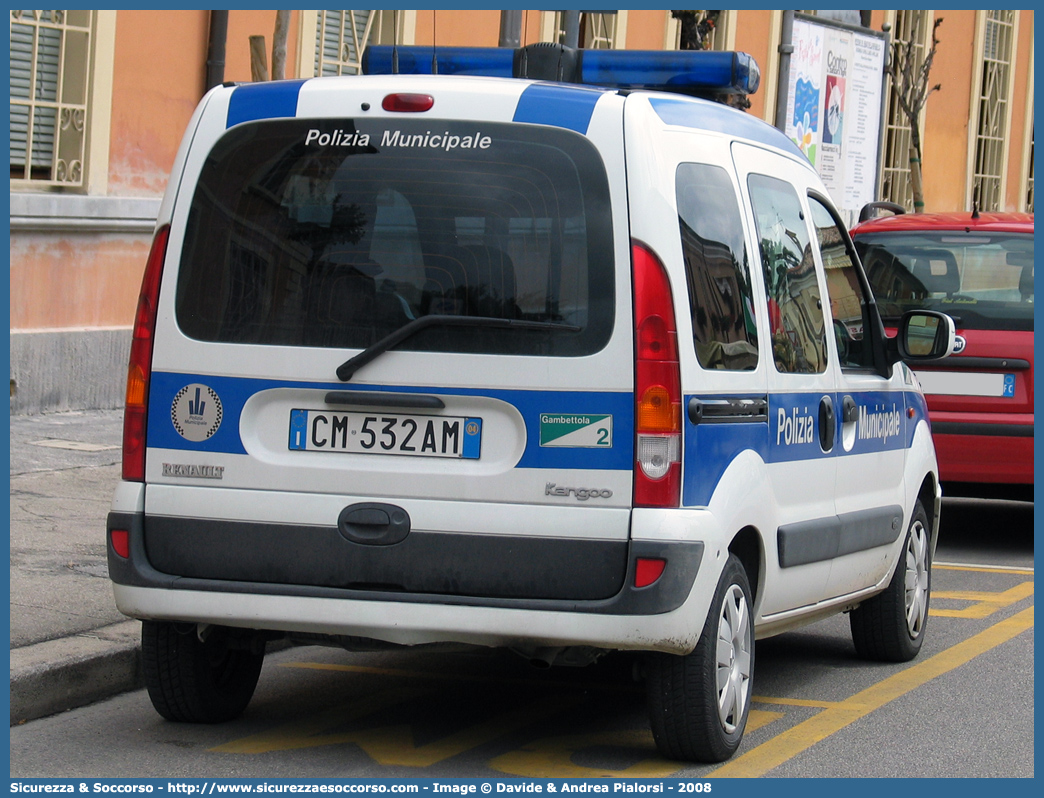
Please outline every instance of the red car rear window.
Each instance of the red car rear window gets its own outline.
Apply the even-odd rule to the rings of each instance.
[[[1033,234],[945,230],[869,233],[856,236],[855,242],[884,319],[895,319],[912,308],[927,308],[948,313],[963,328],[1005,330],[1033,330]]]

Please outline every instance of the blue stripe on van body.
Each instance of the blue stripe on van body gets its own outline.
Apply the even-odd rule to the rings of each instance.
[[[682,502],[684,506],[707,506],[723,473],[737,456],[751,450],[767,463],[795,463],[829,457],[843,457],[911,448],[918,421],[927,418],[927,407],[922,395],[913,391],[872,391],[868,392],[769,394],[768,422],[704,423],[695,426],[687,419],[684,433]],[[841,400],[845,395],[852,396],[861,412],[852,449],[845,451],[841,440]],[[835,410],[834,448],[829,452],[823,452],[819,440],[819,402],[825,394],[831,396]],[[693,397],[685,396],[684,407]],[[911,408],[914,416],[907,416]]]
[[[297,112],[298,99],[301,88],[306,81],[302,79],[245,84],[237,86],[230,97],[226,123],[227,129],[244,122],[261,119],[295,117]]]
[[[512,405],[522,414],[526,427],[526,446],[517,468],[632,470],[634,438],[634,395],[629,392],[594,392],[495,390],[469,390],[428,386],[394,388],[352,383],[351,390],[491,397]],[[278,388],[325,391],[346,389],[345,383],[296,383],[257,379],[223,377],[185,373],[153,372],[151,379],[147,435],[149,447],[200,452],[247,454],[240,435],[240,420],[245,403],[256,393]],[[609,415],[613,416],[612,447],[586,448],[540,447],[540,414]],[[182,389],[194,383],[205,385],[214,391],[222,404],[222,422],[211,437],[198,443],[181,436],[173,425],[172,410],[175,398]],[[288,414],[284,433],[289,433],[290,418]],[[317,409],[322,407],[321,398],[316,404]]]
[[[550,125],[566,128],[586,135],[595,106],[605,90],[581,87],[537,83],[529,86],[522,92],[512,121],[517,122]]]
[[[840,396],[833,394],[837,420],[835,451],[824,453],[819,446],[818,403],[823,394],[771,394],[767,422],[693,424],[686,419],[683,446],[682,506],[706,506],[729,464],[744,451],[752,450],[766,463],[782,463],[910,448],[918,421],[928,418],[924,397],[915,391],[849,393],[871,421],[857,437],[851,451],[845,452],[840,441]],[[478,396],[489,396],[517,407],[526,424],[527,444],[517,467],[543,469],[633,470],[634,396],[629,392],[592,392],[452,389],[437,387],[393,387],[352,384],[352,390]],[[151,379],[148,427],[148,447],[188,451],[246,455],[240,435],[240,421],[244,405],[255,393],[280,387],[321,391],[345,389],[344,383],[297,383],[183,373],[153,372]],[[613,415],[613,448],[540,447],[540,414]],[[211,437],[198,443],[182,438],[172,423],[172,402],[181,389],[195,382],[212,388],[222,403],[222,423]],[[795,428],[794,417],[812,415],[812,441],[805,440],[809,433]],[[897,411],[900,416],[901,433],[893,436],[887,417]],[[786,443],[788,425],[791,443]]]
[[[727,468],[738,455],[749,450],[754,452],[763,460],[767,460],[768,438],[768,424],[760,422],[724,423],[702,423],[696,426],[686,419],[683,440],[683,464],[682,505],[688,507],[708,505],[721,477]],[[689,403],[687,396],[683,408]]]
[[[801,461],[823,457],[855,455],[909,448],[916,424],[907,419],[907,407],[911,404],[914,394],[898,391],[841,392],[825,394],[820,392],[787,394],[771,394],[769,398],[768,438],[766,461],[775,463]],[[819,403],[824,395],[829,395],[833,402],[835,414],[834,447],[830,452],[823,452],[820,444]],[[860,413],[853,447],[846,451],[841,443],[842,414],[842,401],[844,396],[852,396]]]
[[[779,130],[757,118],[719,103],[682,98],[652,97],[649,104],[665,124],[721,133],[737,138],[744,138],[771,146],[799,156],[807,162],[807,159],[795,143]]]

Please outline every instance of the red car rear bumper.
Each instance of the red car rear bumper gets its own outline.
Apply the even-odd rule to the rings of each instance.
[[[1003,421],[983,420],[983,416],[968,418],[969,414],[932,414],[933,437],[938,457],[941,481],[1004,484],[1033,484],[1034,478],[1033,460],[1034,450],[1033,417],[1006,417]],[[960,418],[940,418],[939,415],[956,416]]]

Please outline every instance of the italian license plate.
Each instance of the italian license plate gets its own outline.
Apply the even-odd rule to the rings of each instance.
[[[917,371],[916,374],[925,394],[960,396],[973,396],[1011,398],[1015,397],[1016,374],[960,372]]]
[[[290,411],[289,430],[289,450],[298,450],[398,455],[403,456],[478,459],[480,454],[482,419],[476,418],[378,413],[345,412],[321,410],[294,409]]]

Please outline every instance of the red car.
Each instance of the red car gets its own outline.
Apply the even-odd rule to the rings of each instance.
[[[929,308],[950,314],[957,326],[955,354],[929,366],[920,364],[916,371],[927,399],[941,476],[949,494],[1032,499],[1034,434],[1033,429],[1034,316],[1033,289],[1033,215],[1020,213],[928,213],[887,216],[862,222],[851,232],[886,325],[897,322],[904,311],[914,308]]]

